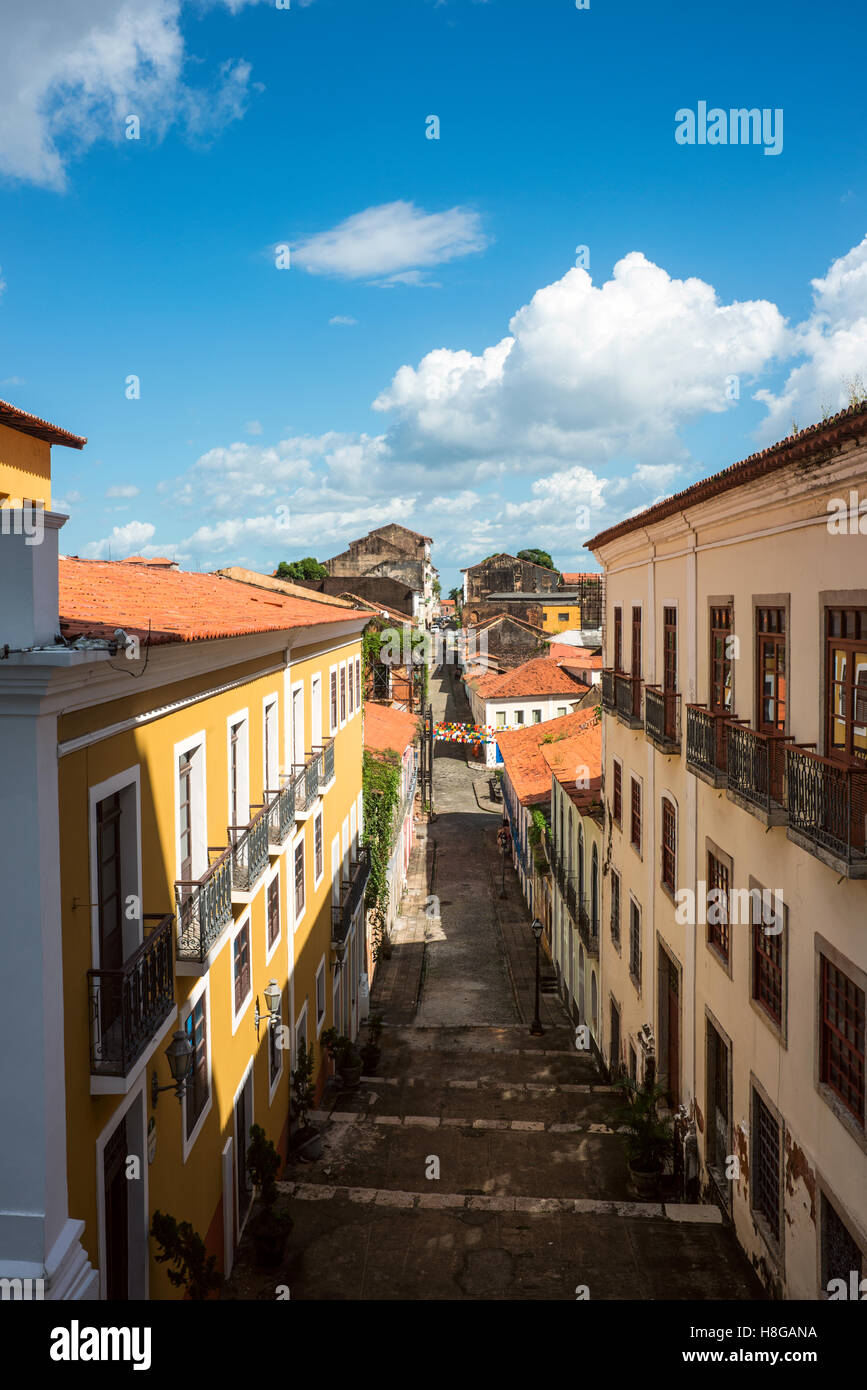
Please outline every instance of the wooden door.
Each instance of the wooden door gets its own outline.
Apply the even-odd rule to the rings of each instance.
[[[108,1300],[127,1300],[129,1293],[128,1266],[128,1198],[129,1186],[126,1174],[126,1156],[127,1152],[126,1119],[124,1115],[105,1147],[103,1156],[105,1211],[106,1295]]]
[[[677,968],[666,955],[667,972],[667,1074],[669,1101],[673,1109],[679,1104],[679,1056],[680,1046],[679,1029],[680,1017],[679,994],[679,980]]]

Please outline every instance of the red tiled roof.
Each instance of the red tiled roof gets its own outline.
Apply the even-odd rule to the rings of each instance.
[[[344,591],[338,596],[342,601],[351,602],[354,606],[365,609],[376,615],[384,616],[392,620],[396,620],[402,624],[413,626],[413,620],[411,616],[375,600],[363,598],[349,591]]]
[[[267,575],[238,566],[230,566],[213,571],[218,575],[266,590],[274,591],[311,602],[330,604],[331,606],[352,608],[356,605],[345,602],[341,597],[325,596],[318,591],[271,575]]]
[[[590,579],[601,581],[603,574],[599,571],[594,572],[562,572],[562,582],[567,585],[576,584],[581,580]]]
[[[559,663],[571,666],[580,666],[587,669],[602,669],[602,656],[594,654],[591,649],[584,648],[565,643],[551,642],[549,646],[549,659],[553,659]]]
[[[796,463],[808,462],[819,448],[839,447],[847,441],[862,438],[867,428],[867,402],[848,407],[831,418],[808,427],[696,483],[635,515],[628,518],[601,532],[584,544],[588,550],[594,550],[630,532],[661,520],[682,510]]]
[[[541,747],[542,756],[553,774],[575,805],[581,808],[601,800],[602,768],[602,721],[597,722],[594,715],[593,721],[584,725],[576,732],[565,738]]]
[[[499,698],[508,699],[564,694],[571,694],[577,698],[586,693],[589,687],[575,680],[547,657],[538,657],[530,660],[498,676],[487,677],[475,683],[475,688],[478,694],[487,700]]]
[[[120,563],[145,565],[159,567],[173,566],[176,562],[166,557],[154,557],[148,558],[140,556],[129,556],[122,560]]]
[[[563,738],[571,742],[576,736],[585,735],[595,724],[595,711],[584,710],[521,729],[497,734],[497,742],[503,759],[506,772],[518,798],[523,805],[538,804],[550,800],[552,769],[544,754],[546,748],[558,746],[555,740]],[[582,755],[572,767],[577,766],[579,762],[587,762],[588,758]]]
[[[168,568],[61,557],[59,561],[59,604],[61,632],[68,639],[83,635],[111,639],[119,626],[131,635],[146,637],[150,626],[150,643],[190,642],[259,632],[278,631],[356,619],[360,616],[346,609],[264,591],[220,576],[179,571]]]
[[[0,399],[0,424],[41,439],[51,444],[56,444],[81,449],[87,442],[86,437],[77,436],[40,418],[19,409]]]
[[[402,756],[408,746],[414,742],[417,732],[417,715],[368,700],[364,707],[364,745],[366,750],[383,753],[392,750]]]

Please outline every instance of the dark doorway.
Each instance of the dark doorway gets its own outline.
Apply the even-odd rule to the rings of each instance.
[[[125,1169],[127,1150],[126,1117],[124,1116],[105,1146],[103,1158],[104,1172],[106,1265],[106,1296],[108,1300],[127,1300],[129,1296],[128,1263],[128,1182]]]

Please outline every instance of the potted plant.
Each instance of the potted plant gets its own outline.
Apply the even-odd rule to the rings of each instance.
[[[168,1279],[173,1286],[186,1289],[188,1296],[191,1300],[204,1301],[221,1288],[224,1279],[216,1268],[216,1256],[207,1254],[204,1242],[188,1221],[179,1222],[171,1216],[155,1210],[150,1233],[162,1250],[154,1257],[158,1263],[169,1263],[174,1267],[167,1270]]]
[[[251,1219],[248,1227],[253,1243],[256,1262],[266,1268],[276,1267],[281,1262],[288,1236],[294,1223],[288,1212],[274,1210],[278,1194],[276,1180],[282,1161],[274,1145],[261,1126],[254,1124],[250,1130],[251,1142],[246,1155],[247,1171],[258,1190],[259,1210]]]
[[[382,1014],[371,1014],[368,1022],[367,1041],[361,1049],[361,1056],[365,1075],[371,1075],[375,1074],[381,1055],[379,1044],[383,1025]]]
[[[309,1121],[309,1113],[315,1102],[315,1087],[313,1082],[314,1060],[314,1049],[302,1041],[298,1048],[297,1064],[292,1073],[292,1098],[291,1105],[293,1121],[291,1144],[294,1152],[306,1160],[320,1157],[322,1152],[322,1141],[318,1131]]]
[[[657,1195],[665,1161],[674,1150],[671,1123],[659,1117],[658,1108],[666,1096],[665,1088],[650,1081],[640,1086],[627,1076],[614,1084],[623,1095],[625,1104],[616,1117],[617,1121],[626,1128],[625,1142],[631,1187],[639,1197],[649,1198]]]
[[[363,1066],[362,1058],[354,1044],[348,1037],[340,1034],[333,1027],[322,1032],[322,1041],[335,1065],[335,1072],[339,1079],[341,1088],[347,1090],[354,1089],[359,1085]]]

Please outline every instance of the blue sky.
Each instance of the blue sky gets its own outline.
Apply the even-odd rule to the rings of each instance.
[[[582,541],[607,524],[847,403],[847,381],[867,375],[867,229],[861,15],[845,3],[732,3],[691,12],[672,3],[470,0],[317,0],[282,11],[270,0],[80,0],[5,2],[0,98],[0,396],[90,438],[83,454],[54,450],[55,495],[70,513],[61,547],[78,555],[173,554],[189,569],[239,563],[270,569],[280,558],[332,555],[370,528],[393,518],[432,535],[445,589],[458,581],[458,568],[494,550],[541,544],[564,569],[587,567]],[[699,105],[783,110],[783,151],[768,156],[761,145],[678,145],[674,113]],[[124,138],[128,115],[140,116],[141,139]],[[276,268],[275,246],[290,246],[290,268]],[[140,377],[140,399],[126,399],[129,375]],[[440,120],[439,140],[425,138],[430,114]],[[576,246],[589,247],[589,266],[576,268]]]

